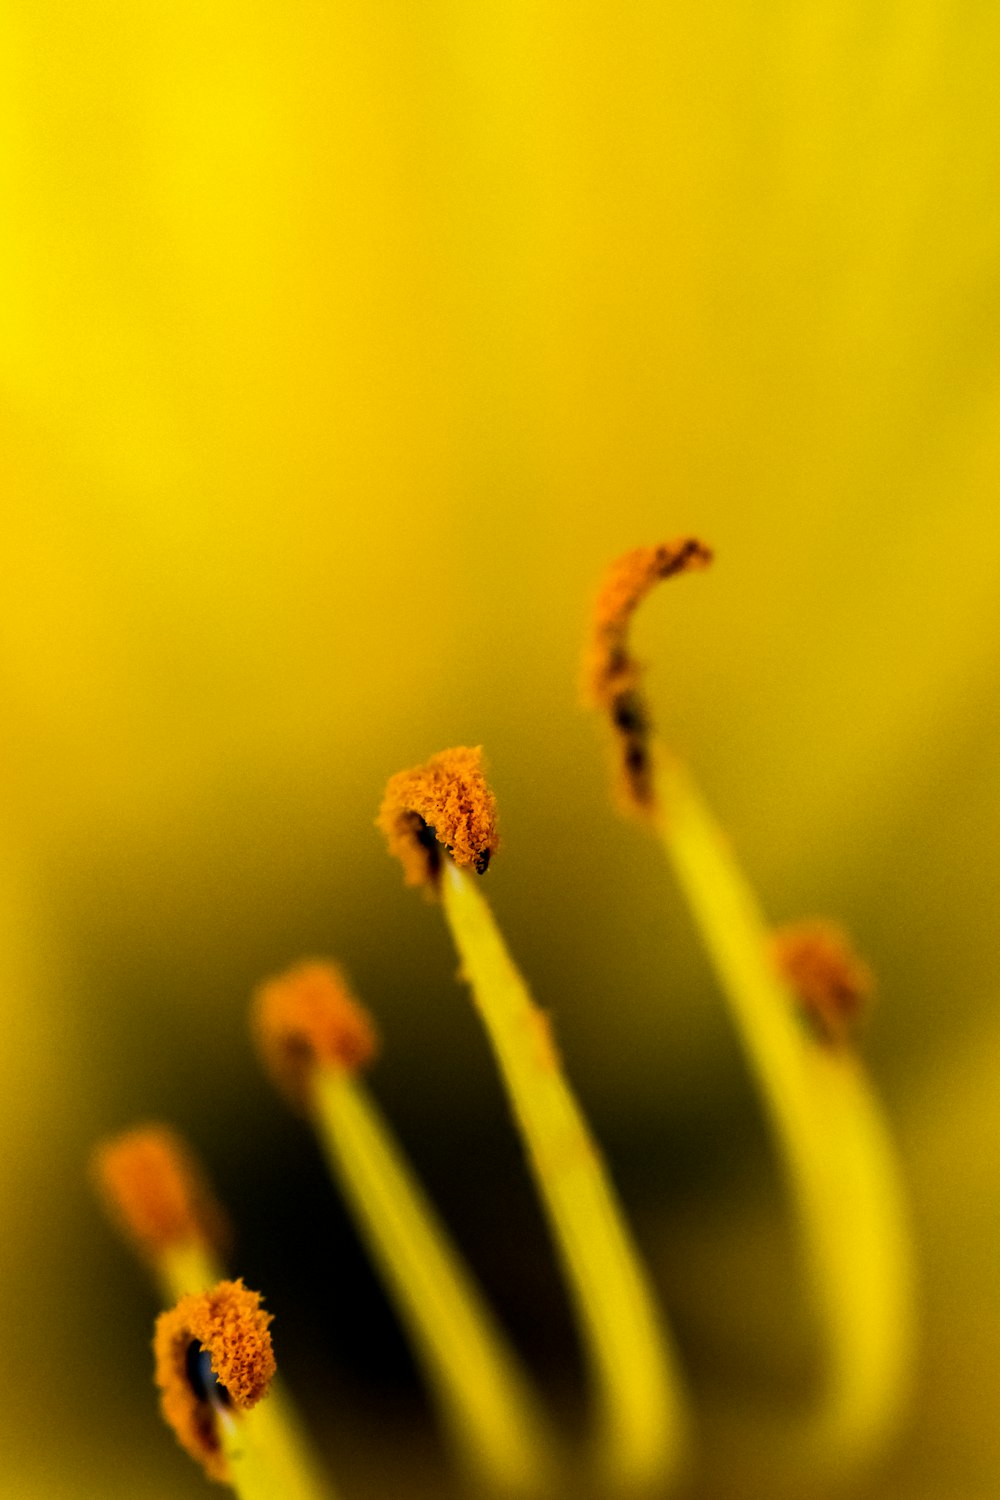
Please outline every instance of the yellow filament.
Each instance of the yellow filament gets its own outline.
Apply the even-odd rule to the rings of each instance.
[[[313,1079],[314,1117],[332,1170],[350,1202],[435,1390],[457,1451],[481,1492],[525,1496],[547,1491],[553,1465],[550,1440],[523,1373],[459,1255],[401,1153],[379,1111],[360,1080],[346,1069],[327,1064],[316,1067]]]
[[[280,1378],[276,1377],[269,1394],[240,1424],[244,1427],[250,1422],[252,1436],[248,1439],[251,1468],[255,1462],[266,1471],[271,1481],[270,1496],[290,1500],[335,1500],[335,1491],[315,1457],[297,1411]],[[221,1430],[224,1448],[228,1442],[224,1423]],[[238,1470],[234,1465],[232,1472],[237,1475]]]
[[[307,1492],[300,1487],[289,1490],[288,1483],[296,1480],[281,1463],[273,1443],[273,1426],[267,1420],[273,1393],[263,1399],[252,1412],[238,1415],[223,1409],[216,1413],[217,1428],[228,1469],[228,1484],[240,1500],[281,1500],[287,1496],[305,1499]]]
[[[824,1045],[797,1023],[794,1002],[771,962],[768,931],[726,841],[679,761],[661,754],[656,825],[705,942],[755,1074],[781,1150],[801,1230],[815,1311],[822,1329],[826,1356],[826,1385],[823,1403],[802,1435],[799,1457],[843,1468],[862,1463],[877,1452],[897,1424],[906,1399],[913,1338],[913,1276],[905,1210],[897,1165],[881,1112],[861,1066],[850,1048]]]
[[[684,1449],[684,1397],[675,1362],[642,1267],[615,1194],[588,1127],[560,1068],[544,1019],[513,962],[474,877],[445,858],[441,884],[443,905],[461,961],[497,1058],[575,1304],[600,1403],[600,1458],[604,1483],[614,1495],[659,1492],[677,1469]]]
[[[172,1305],[186,1295],[202,1291],[223,1279],[225,1272],[213,1254],[196,1241],[188,1244],[175,1245],[162,1250],[155,1263],[154,1272],[159,1292],[166,1306]]]

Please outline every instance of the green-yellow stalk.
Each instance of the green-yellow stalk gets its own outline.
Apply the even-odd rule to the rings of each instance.
[[[250,1412],[238,1416],[227,1410],[218,1410],[216,1414],[217,1427],[229,1470],[228,1484],[239,1500],[282,1500],[286,1496],[304,1497],[308,1492],[303,1490],[299,1479],[298,1488],[288,1489],[289,1482],[296,1483],[296,1477],[289,1473],[273,1443],[273,1429],[269,1429],[264,1419],[274,1395],[273,1391]]]
[[[658,759],[656,827],[703,937],[761,1091],[781,1153],[801,1233],[814,1307],[822,1333],[826,1376],[823,1400],[802,1434],[797,1454],[805,1461],[849,1469],[873,1456],[894,1431],[906,1401],[913,1340],[913,1272],[905,1209],[897,1164],[883,1117],[859,1060],[849,1048],[829,1045],[809,1034],[797,1019],[794,1002],[770,958],[766,925],[728,844],[680,762],[661,753]]]
[[[420,1186],[374,1101],[357,1075],[334,1065],[317,1065],[312,1083],[313,1114],[330,1166],[356,1216],[434,1390],[457,1453],[479,1492],[519,1497],[545,1493],[550,1486],[554,1465],[551,1439],[526,1378],[466,1266]]]
[[[572,1296],[598,1394],[601,1472],[608,1494],[659,1493],[676,1473],[684,1451],[686,1425],[684,1388],[643,1268],[594,1140],[557,1059],[544,1017],[532,999],[473,876],[445,858],[441,875],[441,894],[448,923],[500,1068]]]

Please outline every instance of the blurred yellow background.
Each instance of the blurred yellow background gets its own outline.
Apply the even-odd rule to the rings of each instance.
[[[698,947],[654,847],[609,808],[600,738],[576,706],[577,661],[589,601],[605,563],[627,547],[694,530],[717,548],[718,568],[665,590],[639,622],[662,729],[690,758],[776,920],[822,911],[844,917],[882,980],[868,1049],[905,1155],[924,1279],[925,1344],[912,1426],[864,1495],[986,1500],[1000,1487],[998,972],[998,605],[1000,17],[992,7],[901,4],[369,4],[3,1],[0,7],[0,472],[4,573],[0,620],[4,739],[0,840],[2,1492],[14,1497],[199,1495],[205,1484],[160,1427],[148,1375],[152,1297],[92,1206],[84,1171],[92,1139],[141,1117],[167,1115],[198,1144],[243,1229],[237,1263],[288,1327],[288,1370],[360,1495],[436,1486],[434,1445],[398,1341],[301,1131],[269,1096],[246,1041],[246,997],[258,977],[308,952],[345,963],[385,1032],[374,1085],[533,1361],[573,1413],[580,1387],[566,1312],[488,1062],[437,918],[403,888],[371,825],[387,775],[455,742],[487,746],[506,844],[489,877],[490,895],[561,1044],[636,1219],[706,1411],[780,1403],[807,1368],[782,1215],[759,1111]],[[713,1453],[712,1495],[754,1492],[737,1449]],[[321,1336],[310,1326],[309,1299],[324,1276]],[[413,1436],[393,1455],[376,1420]]]

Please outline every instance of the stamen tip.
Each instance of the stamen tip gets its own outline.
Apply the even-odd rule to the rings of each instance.
[[[152,1123],[139,1126],[98,1143],[91,1157],[91,1174],[99,1195],[111,1219],[145,1259],[154,1263],[172,1249],[191,1246],[219,1250],[229,1238],[228,1224],[197,1161],[180,1135],[164,1124]]]
[[[709,547],[692,536],[649,547],[639,547],[619,557],[608,570],[596,601],[591,635],[584,662],[583,691],[587,705],[607,712],[618,743],[621,799],[625,810],[647,816],[655,809],[651,744],[652,725],[641,687],[642,665],[629,651],[628,631],[634,611],[659,581],[708,566],[715,556]]]
[[[260,1295],[247,1289],[241,1280],[221,1282],[204,1292],[183,1297],[175,1307],[159,1315],[154,1338],[155,1381],[160,1391],[162,1413],[186,1451],[202,1465],[209,1477],[225,1482],[230,1474],[217,1427],[217,1405],[229,1403],[238,1411],[247,1412],[266,1394],[276,1369],[269,1326],[273,1318],[262,1307]],[[208,1357],[209,1368],[224,1393],[220,1400],[209,1388],[202,1352]]]
[[[830,1045],[845,1045],[870,1005],[875,986],[872,970],[856,952],[846,932],[836,923],[823,919],[809,919],[776,929],[772,935],[772,953],[780,973],[820,1037]]]
[[[377,1053],[378,1041],[375,1025],[366,1009],[355,999],[344,973],[332,963],[312,959],[264,982],[255,993],[252,1016],[254,1034],[263,1063],[276,1085],[298,1107],[308,1102],[311,1073],[316,1066],[329,1066],[353,1073],[365,1068]]]
[[[616,559],[607,570],[594,607],[592,638],[587,660],[586,686],[587,696],[592,706],[614,711],[616,698],[625,681],[633,686],[641,669],[627,652],[627,633],[632,614],[658,582],[682,573],[706,568],[713,560],[713,551],[696,537],[685,537],[652,546],[635,548]]]
[[[457,747],[432,756],[426,764],[396,774],[389,780],[376,825],[385,834],[390,852],[401,860],[406,884],[436,889],[441,867],[441,849],[445,850],[456,865],[484,874],[499,845],[495,797],[482,772],[482,748]]]

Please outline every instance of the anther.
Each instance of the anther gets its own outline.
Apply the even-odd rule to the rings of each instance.
[[[222,1281],[203,1293],[186,1296],[157,1320],[154,1342],[157,1384],[160,1390],[162,1413],[183,1447],[201,1463],[210,1477],[226,1481],[229,1473],[216,1424],[216,1411],[232,1407],[241,1413],[250,1410],[266,1393],[276,1369],[269,1330],[271,1316],[263,1310],[260,1295],[247,1289],[241,1281]],[[213,1381],[226,1393],[216,1397]],[[207,1355],[207,1371],[202,1356]]]
[[[482,771],[482,748],[458,747],[438,753],[423,765],[394,775],[389,781],[376,824],[386,836],[390,851],[402,861],[406,883],[436,889],[440,874],[443,849],[457,866],[471,868],[483,875],[498,846],[495,799]]]
[[[142,1125],[99,1143],[92,1157],[92,1176],[110,1217],[147,1260],[156,1265],[170,1250],[194,1246],[209,1251],[218,1251],[230,1237],[225,1217],[192,1151],[178,1133],[159,1122]]]
[[[369,1065],[378,1048],[377,1032],[369,1013],[354,996],[344,972],[332,963],[312,959],[264,982],[256,991],[252,1012],[252,1027],[260,1056],[271,1078],[294,1106],[310,1106],[313,1071],[318,1067],[329,1067],[352,1074]]]
[[[641,690],[642,664],[630,654],[628,636],[633,612],[658,582],[681,573],[707,567],[712,560],[712,551],[696,538],[683,538],[656,546],[636,549],[619,558],[608,570],[595,606],[592,631],[584,663],[584,691],[588,703],[605,711],[616,733],[622,798],[626,810],[648,816],[655,808],[651,750],[652,722]]]
[[[806,1019],[820,1040],[833,1046],[846,1045],[869,1007],[874,991],[874,976],[869,966],[857,953],[844,929],[835,923],[822,919],[810,919],[775,929],[771,940],[774,959],[780,973],[799,1004]]]

